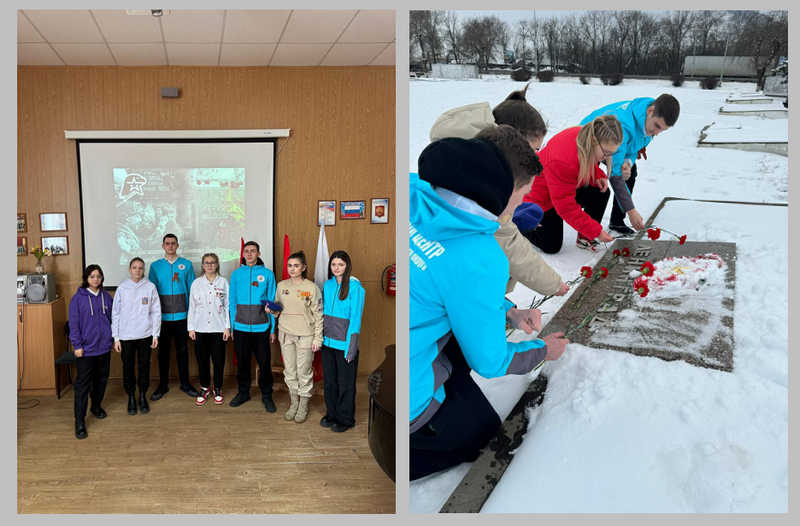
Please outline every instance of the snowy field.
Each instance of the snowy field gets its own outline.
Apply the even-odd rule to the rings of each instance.
[[[544,403],[531,414],[531,426],[516,456],[482,511],[491,512],[788,512],[788,208],[672,201],[659,214],[656,224],[694,240],[737,243],[734,325],[734,371],[730,373],[572,344],[558,362],[549,362],[542,370],[549,380]],[[770,154],[696,147],[701,129],[711,123],[768,126],[766,118],[718,115],[730,94],[755,91],[755,84],[729,83],[714,91],[702,90],[692,81],[677,89],[667,81],[627,80],[620,86],[581,85],[578,79],[558,79],[552,83],[533,83],[527,97],[549,123],[548,139],[602,105],[638,97],[672,93],[681,102],[681,115],[675,127],[655,138],[648,148],[648,161],[641,160],[634,195],[637,210],[647,219],[664,197],[788,204],[788,158]],[[504,80],[442,81],[410,80],[410,171],[416,171],[416,160],[428,142],[429,127],[444,110],[484,100],[494,106],[525,84]],[[465,464],[410,484],[411,512],[437,512],[471,465]],[[506,417],[534,376],[487,380],[473,374],[502,419]],[[582,265],[594,265],[600,256],[575,247],[576,232],[565,224],[563,251],[543,257],[566,280],[576,278]],[[520,305],[529,305],[535,294],[519,284],[509,298]],[[567,298],[554,298],[542,306],[545,325]],[[515,340],[534,338],[518,331],[510,337]],[[603,225],[608,224],[609,205]]]

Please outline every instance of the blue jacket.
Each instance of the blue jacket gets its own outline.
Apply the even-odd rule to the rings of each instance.
[[[340,286],[335,277],[328,280],[323,284],[323,345],[330,348],[343,351],[348,362],[354,359],[358,352],[359,337],[365,298],[365,290],[358,279],[351,276],[348,297],[344,300],[339,299],[339,290]]]
[[[274,317],[266,312],[261,300],[274,300],[276,291],[276,282],[273,272],[262,265],[257,264],[252,267],[243,264],[231,274],[229,289],[229,301],[230,317],[233,329],[246,332],[265,332],[269,329],[273,334],[275,330]]]
[[[185,320],[187,316],[191,285],[195,278],[194,270],[190,261],[179,256],[171,265],[165,258],[159,259],[151,263],[148,279],[155,285],[161,302],[161,320],[167,322]]]
[[[74,349],[83,349],[83,356],[96,356],[104,354],[111,350],[113,343],[111,324],[113,301],[109,293],[102,288],[96,297],[86,288],[80,287],[72,298],[69,305],[69,315],[70,339]]]
[[[541,364],[546,354],[544,341],[536,340],[515,343],[507,342],[505,327],[506,313],[514,305],[504,299],[509,273],[508,260],[493,235],[500,225],[495,221],[450,205],[427,183],[413,172],[410,176],[410,228],[409,232],[410,262],[410,367],[409,371],[411,432],[415,431],[431,418],[445,400],[444,382],[449,378],[452,366],[442,351],[450,337],[455,337],[469,366],[486,379],[512,374],[525,374]]]
[[[608,174],[609,182],[614,190],[621,208],[626,213],[634,207],[630,192],[626,184],[621,183],[622,179],[612,179],[616,176],[621,176],[621,169],[625,159],[629,159],[635,165],[640,150],[648,145],[653,138],[645,135],[644,129],[647,110],[655,99],[647,97],[642,97],[631,100],[614,103],[603,107],[595,111],[583,119],[580,124],[584,125],[599,116],[610,114],[615,115],[622,125],[624,138],[617,154],[612,157],[612,171]]]

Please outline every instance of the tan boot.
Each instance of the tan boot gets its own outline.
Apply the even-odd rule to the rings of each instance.
[[[294,419],[298,410],[299,396],[295,393],[290,393],[291,404],[289,408],[283,417],[288,421]]]
[[[294,419],[296,423],[302,423],[307,420],[308,412],[308,405],[310,398],[308,397],[300,397],[299,402],[299,406],[296,413]]]

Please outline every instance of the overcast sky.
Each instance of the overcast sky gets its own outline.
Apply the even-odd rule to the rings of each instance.
[[[457,10],[460,19],[465,19],[478,16],[487,16],[496,15],[502,20],[507,22],[512,26],[518,21],[526,19],[534,19],[534,10]],[[583,14],[586,10],[572,11],[550,10],[535,10],[537,20],[553,17],[561,17],[573,13]],[[660,13],[663,11],[646,11],[652,13]]]

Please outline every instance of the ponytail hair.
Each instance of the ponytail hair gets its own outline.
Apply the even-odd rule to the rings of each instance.
[[[349,255],[343,251],[335,251],[331,256],[329,260],[328,273],[328,280],[334,277],[333,273],[331,269],[331,264],[333,259],[340,259],[345,262],[346,268],[342,277],[342,281],[340,287],[339,299],[343,300],[347,299],[349,292],[349,286],[352,266]]]
[[[302,272],[302,277],[307,280],[307,267],[305,255],[303,251],[301,250],[290,255],[287,259],[287,261],[293,259],[300,261],[303,266],[306,267]]]
[[[592,154],[593,150],[593,138],[597,139],[598,143],[622,144],[623,136],[623,131],[620,123],[614,115],[603,115],[597,117],[582,127],[577,137],[577,145],[580,168],[578,180],[578,187],[585,186],[594,180],[595,164]],[[610,156],[606,161],[609,174],[613,168],[613,160]]]
[[[543,139],[547,133],[547,126],[544,120],[537,110],[526,100],[526,92],[531,83],[528,83],[523,90],[514,91],[501,103],[493,109],[493,114],[496,124],[500,125],[505,124],[512,127],[522,134],[526,140]]]

